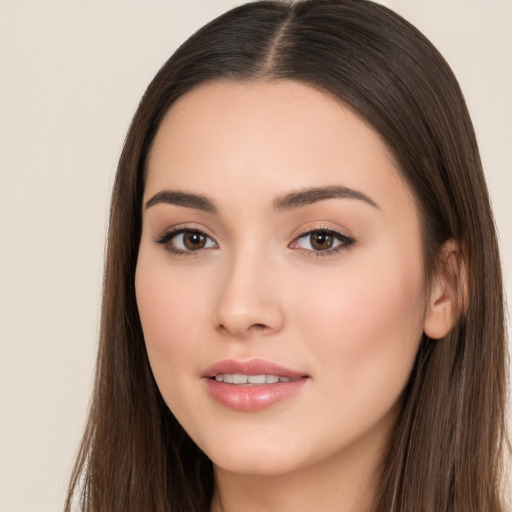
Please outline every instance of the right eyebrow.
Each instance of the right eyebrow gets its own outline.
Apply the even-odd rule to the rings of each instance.
[[[157,193],[148,200],[145,204],[145,209],[149,208],[157,204],[170,204],[195,209],[206,212],[215,214],[219,212],[212,201],[204,196],[195,194],[169,190],[164,190]]]
[[[361,192],[347,187],[335,185],[330,186],[306,188],[286,195],[278,198],[274,202],[274,209],[278,211],[285,211],[310,205],[320,201],[337,198],[346,199],[356,199],[364,202],[375,208],[380,209],[379,205],[368,196]]]

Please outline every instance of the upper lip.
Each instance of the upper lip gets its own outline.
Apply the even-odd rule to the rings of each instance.
[[[304,372],[296,371],[270,361],[259,359],[252,359],[244,361],[232,359],[227,359],[216,362],[212,365],[204,372],[203,377],[212,378],[219,374],[265,375],[276,375],[282,377],[287,377],[291,379],[298,379],[307,376]]]

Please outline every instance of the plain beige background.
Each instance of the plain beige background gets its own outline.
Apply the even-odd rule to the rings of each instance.
[[[233,0],[101,1],[0,0],[0,471],[0,512],[51,512],[61,510],[69,473],[84,423],[91,386],[96,344],[105,226],[111,182],[125,133],[140,96],[151,78],[175,47],[203,23],[239,2]],[[512,0],[390,0],[381,2],[398,11],[424,31],[449,61],[460,81],[476,127],[499,230],[509,299],[512,291],[512,75]]]

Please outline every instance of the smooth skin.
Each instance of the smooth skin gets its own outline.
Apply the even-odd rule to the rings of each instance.
[[[418,209],[410,190],[401,177],[391,155],[377,133],[339,100],[310,86],[292,81],[268,81],[245,83],[215,81],[201,85],[178,100],[164,118],[150,152],[144,198],[143,227],[136,276],[137,300],[151,367],[165,401],[181,424],[214,464],[216,487],[211,512],[254,511],[294,512],[300,510],[361,512],[369,508],[386,444],[396,416],[401,394],[409,377],[423,331],[439,339],[450,330],[453,300],[442,271],[432,290],[426,289]],[[238,411],[222,405],[209,394],[202,375],[211,364],[227,358],[242,360],[261,358],[304,373],[309,377],[298,393],[262,411]],[[324,188],[324,194],[283,206],[285,196],[314,188]],[[201,197],[195,202],[176,200],[177,192]],[[346,193],[332,198],[332,189]]]

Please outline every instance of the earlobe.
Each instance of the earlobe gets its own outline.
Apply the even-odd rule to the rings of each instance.
[[[447,335],[453,327],[466,302],[467,286],[466,266],[464,262],[462,253],[459,243],[453,238],[443,244],[439,254],[438,272],[433,280],[432,287],[428,301],[425,319],[424,332],[430,339],[440,339]]]

